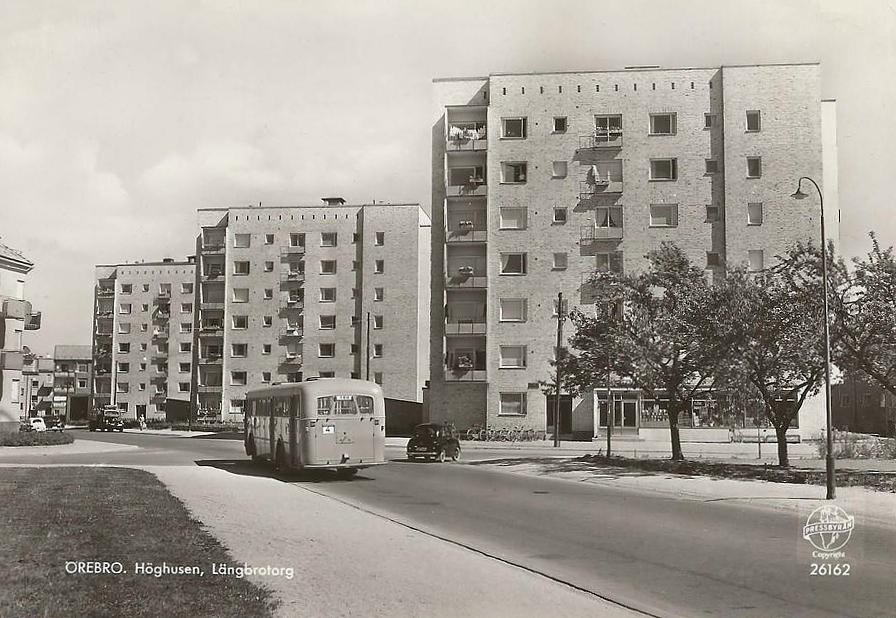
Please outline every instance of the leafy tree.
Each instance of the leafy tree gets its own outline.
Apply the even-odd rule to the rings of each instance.
[[[683,459],[677,418],[695,394],[711,387],[726,370],[726,341],[709,335],[710,319],[708,302],[711,290],[703,270],[693,265],[681,249],[670,243],[663,243],[660,248],[648,253],[649,268],[638,274],[598,273],[591,280],[596,296],[608,300],[599,304],[593,316],[574,310],[569,316],[576,330],[569,340],[572,350],[558,361],[565,377],[564,384],[574,393],[585,393],[605,382],[608,369],[620,380],[643,391],[655,399],[667,398],[673,460]],[[605,309],[612,306],[624,307],[623,311]]]

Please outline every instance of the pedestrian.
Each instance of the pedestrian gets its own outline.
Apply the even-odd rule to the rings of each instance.
[[[146,428],[146,424],[145,415],[141,415],[139,418],[139,426],[141,431],[145,430]]]

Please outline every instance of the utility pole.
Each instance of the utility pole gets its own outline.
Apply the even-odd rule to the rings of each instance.
[[[560,410],[561,388],[561,380],[562,368],[560,363],[562,355],[562,332],[565,315],[563,300],[563,293],[559,291],[557,303],[557,315],[558,319],[557,332],[556,356],[557,360],[556,369],[556,383],[554,409],[553,413],[554,427],[554,447],[560,447]]]
[[[369,381],[370,379],[370,313],[368,310],[366,321],[366,363],[366,374],[365,379]]]
[[[607,405],[607,458],[611,457],[612,453],[612,435],[615,423],[615,406],[613,405],[611,385],[611,350],[609,346],[607,348],[607,368],[606,383]],[[615,319],[615,306],[613,302],[609,300],[607,307],[608,318]]]

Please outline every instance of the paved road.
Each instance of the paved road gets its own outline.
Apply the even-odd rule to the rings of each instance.
[[[896,571],[896,527],[859,521],[847,548],[850,577],[810,577],[812,547],[800,537],[806,514],[819,503],[808,502],[803,513],[734,501],[708,501],[648,493],[617,487],[508,474],[469,465],[404,462],[396,449],[390,465],[363,471],[353,482],[330,482],[330,476],[290,477],[281,480],[378,512],[401,522],[659,616],[785,617],[880,617],[893,615],[893,575]],[[217,439],[113,434],[83,434],[79,437],[145,446],[138,452],[111,453],[98,459],[109,464],[181,465],[196,462],[243,475],[270,475],[268,470],[247,464],[239,442]],[[97,456],[72,455],[53,459],[62,463],[87,463]]]

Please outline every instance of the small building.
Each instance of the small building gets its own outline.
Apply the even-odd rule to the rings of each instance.
[[[896,437],[896,397],[878,385],[861,372],[851,372],[844,375],[842,383],[832,385],[832,418],[834,427],[841,430],[862,433],[878,434],[883,436]]]
[[[56,345],[54,352],[54,359],[53,410],[55,415],[74,421],[87,419],[90,408],[90,400],[93,358],[91,345]]]

